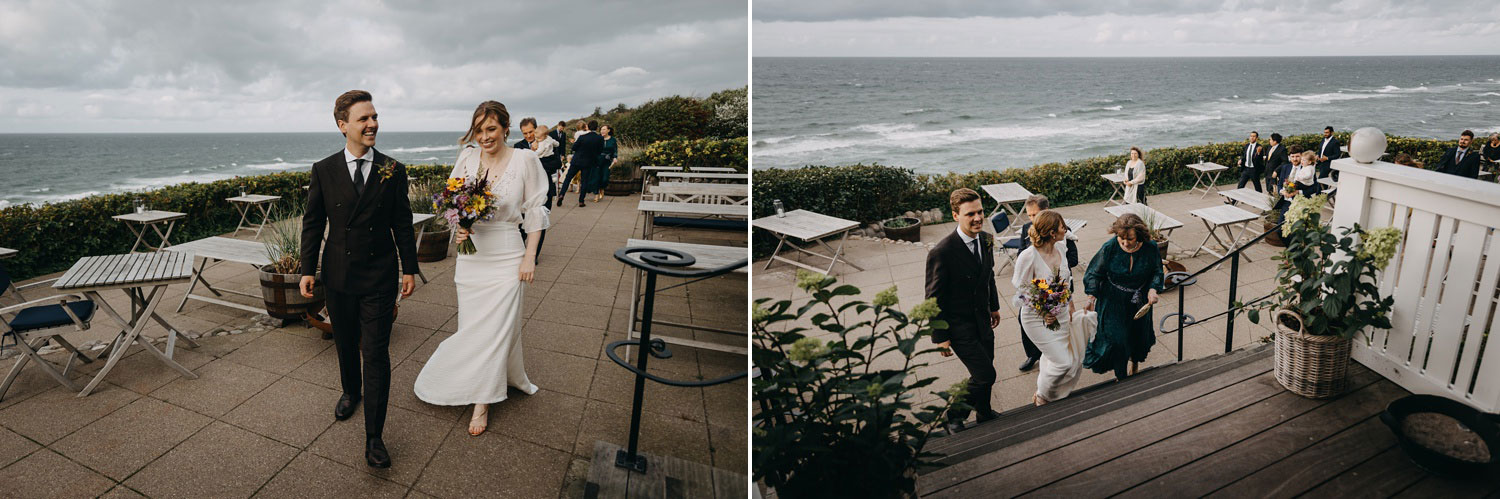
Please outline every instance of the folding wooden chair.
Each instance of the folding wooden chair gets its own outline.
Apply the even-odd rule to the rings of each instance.
[[[23,368],[31,360],[36,360],[42,370],[64,386],[76,392],[83,388],[67,377],[75,360],[82,359],[85,364],[95,360],[80,351],[62,336],[67,333],[87,330],[96,308],[95,303],[79,294],[66,294],[33,300],[0,309],[0,338],[13,337],[17,347],[24,355],[18,359],[0,386],[0,401],[4,396]],[[60,372],[55,364],[43,358],[38,350],[50,340],[72,353]],[[11,285],[11,280],[4,267],[0,265],[0,290]]]

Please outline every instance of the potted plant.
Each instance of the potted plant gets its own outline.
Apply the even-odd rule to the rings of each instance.
[[[921,221],[917,218],[901,216],[885,220],[881,222],[882,227],[886,236],[891,239],[913,242],[920,242],[920,235]]]
[[[299,288],[302,271],[300,264],[301,230],[301,210],[293,207],[287,217],[266,227],[264,245],[267,256],[271,263],[260,268],[259,277],[266,311],[269,316],[282,320],[283,324],[304,319],[305,314],[318,312],[323,308],[325,299],[320,278],[313,288],[313,298],[307,298],[302,295]]]
[[[446,219],[442,217],[435,217],[421,227],[422,234],[417,249],[417,258],[419,262],[435,262],[443,260],[447,257],[450,243],[453,232]],[[410,209],[414,213],[432,213],[435,209],[433,196],[445,187],[445,181],[441,179],[430,179],[412,183],[409,192]]]
[[[1250,306],[1246,316],[1258,324],[1260,310],[1272,310],[1275,323],[1275,378],[1289,391],[1310,398],[1329,398],[1340,394],[1347,389],[1347,372],[1352,336],[1370,327],[1391,328],[1389,315],[1394,298],[1380,297],[1375,274],[1384,268],[1394,254],[1402,235],[1400,230],[1392,227],[1366,230],[1357,225],[1339,229],[1337,234],[1321,222],[1321,208],[1327,202],[1326,194],[1294,199],[1285,214],[1282,226],[1286,249],[1273,259],[1279,261],[1278,293],[1271,299]]]
[[[784,497],[916,497],[915,469],[938,456],[923,450],[934,430],[945,422],[951,410],[961,409],[967,379],[918,408],[917,391],[938,381],[936,377],[918,378],[917,371],[927,365],[921,359],[937,359],[929,337],[934,330],[948,327],[944,321],[935,319],[939,311],[935,299],[928,299],[904,313],[896,308],[898,300],[895,286],[878,293],[870,303],[858,299],[861,290],[851,285],[835,286],[835,277],[799,270],[796,285],[810,294],[813,301],[794,307],[790,300],[757,299],[752,313],[754,380],[755,413],[753,427],[753,474]]]
[[[1282,231],[1276,227],[1282,221],[1282,215],[1280,210],[1273,208],[1280,203],[1281,198],[1278,196],[1272,200],[1273,209],[1267,210],[1263,217],[1263,231],[1273,231],[1262,240],[1267,244],[1276,247],[1285,247],[1286,245],[1282,237]]]
[[[1168,259],[1170,241],[1165,232],[1158,229],[1160,222],[1156,211],[1147,211],[1142,219],[1147,228],[1150,239],[1157,244],[1159,251],[1162,256],[1164,265],[1170,266],[1183,267],[1174,261]]]

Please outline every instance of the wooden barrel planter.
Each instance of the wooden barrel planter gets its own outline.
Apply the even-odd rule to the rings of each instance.
[[[1281,236],[1280,231],[1276,231],[1267,235],[1263,240],[1266,244],[1275,247],[1285,247],[1286,245]],[[1276,224],[1266,221],[1263,224],[1263,231],[1270,231],[1276,227]]]
[[[422,235],[421,242],[418,246],[417,251],[417,260],[424,263],[441,261],[447,257],[449,248],[449,243],[452,238],[452,228],[438,232],[427,232]]]
[[[1277,329],[1275,336],[1274,375],[1278,382],[1288,390],[1303,397],[1318,399],[1335,397],[1345,392],[1348,386],[1348,371],[1351,349],[1351,339],[1335,335],[1314,335],[1305,332],[1305,323],[1299,315],[1289,310],[1279,310],[1273,315]]]
[[[624,196],[632,194],[640,188],[640,182],[633,179],[624,179],[610,178],[605,188],[604,193],[610,196]]]
[[[264,303],[268,316],[286,321],[296,321],[304,319],[304,313],[320,311],[324,306],[324,291],[321,283],[315,284],[313,292],[314,298],[302,297],[299,287],[301,276],[297,274],[280,274],[270,270],[269,266],[262,268],[259,274]]]

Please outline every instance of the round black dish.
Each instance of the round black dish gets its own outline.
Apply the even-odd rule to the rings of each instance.
[[[1435,475],[1459,479],[1474,477],[1495,472],[1498,452],[1500,454],[1500,429],[1494,416],[1485,414],[1459,402],[1447,398],[1430,395],[1411,395],[1391,402],[1380,418],[1396,435],[1403,451],[1417,466]],[[1409,414],[1429,412],[1445,415],[1456,419],[1473,431],[1485,442],[1490,453],[1490,460],[1487,464],[1456,459],[1424,447],[1410,440],[1404,433],[1402,423]]]

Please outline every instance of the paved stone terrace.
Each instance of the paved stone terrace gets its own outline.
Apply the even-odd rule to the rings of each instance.
[[[870,301],[876,292],[897,285],[900,309],[908,310],[923,299],[925,260],[929,246],[956,229],[956,224],[950,222],[922,227],[921,244],[892,243],[859,238],[845,243],[849,259],[866,270],[856,272],[843,264],[834,269],[841,282],[856,285],[863,291],[859,299]],[[995,279],[1001,296],[1002,321],[996,331],[996,362],[998,377],[993,396],[994,408],[1001,411],[1030,403],[1036,386],[1036,369],[1023,373],[1016,370],[1025,357],[1020,341],[1022,333],[1010,300],[1016,292],[1010,281],[1013,269],[1006,266]],[[1150,206],[1185,224],[1171,234],[1170,257],[1184,264],[1192,273],[1217,259],[1206,252],[1192,258],[1186,257],[1208,233],[1202,222],[1188,213],[1194,209],[1222,205],[1222,196],[1183,192],[1149,195]],[[1104,210],[1103,202],[1058,208],[1063,217],[1087,219],[1089,225],[1076,233],[1080,264],[1072,270],[1079,279],[1091,258],[1110,236],[1106,231],[1115,218]],[[1228,308],[1229,267],[1228,263],[1199,277],[1198,283],[1186,290],[1185,311],[1198,318],[1208,317]],[[1253,262],[1240,261],[1238,300],[1249,300],[1274,290],[1275,262],[1269,258],[1281,249],[1261,243],[1245,251]],[[753,297],[793,300],[795,307],[810,300],[809,294],[795,287],[795,267],[778,262],[765,271],[766,259],[756,261],[753,279]],[[1186,329],[1184,359],[1200,358],[1224,351],[1227,319],[1222,317]],[[935,387],[945,388],[969,375],[958,358],[930,354],[930,365],[918,371],[920,376],[939,376]],[[1253,324],[1241,314],[1236,318],[1233,348],[1248,346],[1273,332],[1263,324]],[[1178,343],[1177,334],[1160,334],[1144,368],[1174,362]],[[1163,293],[1154,313],[1155,321],[1177,309],[1177,291]],[[1079,387],[1114,379],[1112,374],[1097,374],[1085,369]],[[921,393],[917,402],[933,401],[935,394]],[[1013,232],[1023,221],[1013,222]],[[1259,233],[1258,220],[1252,228]],[[996,265],[1004,265],[1003,256]]]
[[[634,378],[602,354],[606,343],[624,339],[632,275],[611,254],[640,231],[634,195],[577,208],[573,197],[556,211],[539,263],[537,281],[526,290],[523,339],[529,375],[542,390],[531,397],[512,390],[511,399],[491,407],[488,432],[476,438],[465,433],[470,407],[440,407],[421,402],[411,392],[414,379],[435,347],[456,330],[456,294],[452,281],[455,258],[421,265],[430,281],[404,300],[392,335],[392,391],[385,438],[395,465],[386,471],[364,465],[362,415],[336,423],[330,412],[339,395],[336,354],[331,342],[303,324],[278,329],[257,322],[253,314],[193,300],[181,314],[171,313],[187,285],[173,285],[161,309],[169,322],[192,333],[240,332],[203,337],[197,350],[178,349],[175,358],[202,377],[187,381],[136,347],[92,395],[80,399],[29,364],[0,405],[0,496],[111,497],[330,497],[581,497],[595,440],[626,443]],[[747,469],[747,384],[743,380],[704,389],[668,387],[647,382],[641,449],[741,473]],[[745,329],[746,277],[730,275],[664,292],[657,300],[657,313],[667,318]],[[746,357],[674,346],[675,357],[651,362],[652,371],[676,378],[703,379],[745,370]],[[226,263],[207,271],[213,282],[247,291],[259,286],[253,268]],[[668,233],[665,240],[744,245],[744,235],[680,231]],[[79,335],[75,344],[109,336],[98,328]],[[127,305],[123,292],[105,295],[118,310]],[[95,372],[100,362],[75,370],[75,379]],[[703,334],[698,337],[738,343],[745,339]],[[28,298],[45,296],[45,286],[29,290]],[[165,332],[153,323],[145,334],[158,337]],[[0,362],[0,373],[10,370],[15,357]],[[659,327],[661,334],[695,334]],[[8,294],[0,304],[16,303]]]

